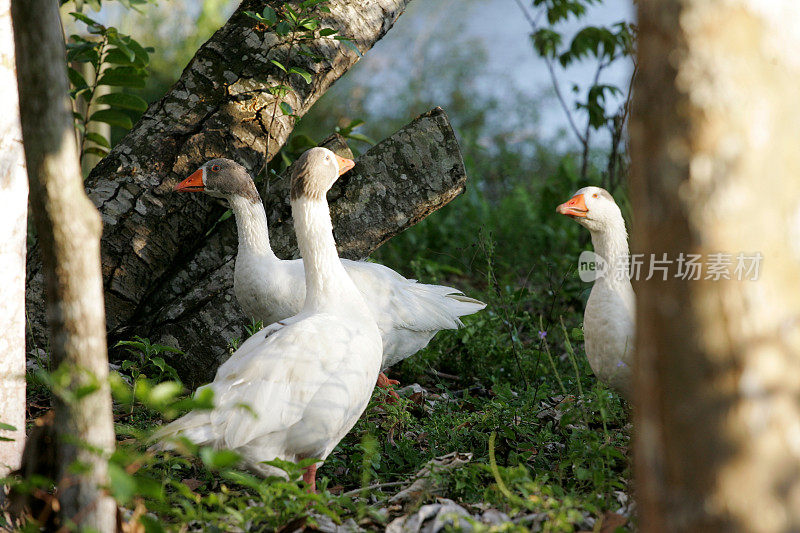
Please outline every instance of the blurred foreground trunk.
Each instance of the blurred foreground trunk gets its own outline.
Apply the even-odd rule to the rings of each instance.
[[[633,253],[667,253],[674,262],[681,254],[701,254],[704,267],[699,280],[655,279],[637,284],[636,468],[642,531],[800,531],[800,229],[800,59],[800,11],[795,0],[773,1],[652,0],[639,2],[639,68],[631,127],[633,204],[637,206]]]
[[[65,51],[57,3],[53,0],[12,0],[12,13],[20,99],[20,113],[33,212],[39,240],[47,297],[46,311],[50,333],[55,399],[57,475],[57,506],[53,507],[63,526],[70,520],[80,528],[103,532],[115,531],[117,506],[103,488],[108,484],[107,457],[114,449],[114,435],[109,388],[99,244],[101,227],[100,218],[84,192],[78,156],[64,61]]]
[[[0,441],[0,478],[19,466],[25,435],[25,255],[27,228],[27,197],[28,189],[19,119],[14,47],[10,8],[10,0],[0,0],[0,100],[4,110],[0,116],[0,196],[3,208],[0,214],[0,273],[3,277],[0,287],[0,423],[13,426],[16,430],[0,430],[0,437],[11,440]]]

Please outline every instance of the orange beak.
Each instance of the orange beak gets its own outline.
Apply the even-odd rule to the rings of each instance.
[[[338,164],[339,170],[339,176],[343,175],[355,166],[355,161],[345,158],[336,155],[336,159]]]
[[[558,206],[556,210],[557,213],[576,218],[583,218],[587,216],[588,211],[583,194],[577,194],[568,201]]]
[[[195,192],[204,191],[203,174],[203,169],[201,168],[193,173],[187,178],[175,186],[174,191],[179,192]]]

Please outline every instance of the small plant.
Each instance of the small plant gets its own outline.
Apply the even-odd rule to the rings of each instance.
[[[80,157],[90,153],[104,158],[111,146],[110,139],[99,133],[90,131],[88,127],[91,122],[101,122],[127,130],[132,127],[131,112],[142,113],[147,109],[147,102],[135,94],[123,92],[108,92],[100,94],[99,87],[126,88],[144,88],[148,75],[149,51],[131,37],[123,34],[113,27],[107,27],[80,12],[68,13],[73,19],[86,25],[89,36],[74,34],[70,36],[67,45],[68,76],[71,84],[70,95],[76,103],[76,108],[73,112],[79,137]],[[87,65],[91,74],[88,81],[82,72],[71,65]]]
[[[130,398],[131,412],[132,414],[137,393],[142,389],[140,383],[145,380],[155,383],[161,383],[168,379],[175,383],[171,390],[177,388],[172,394],[181,390],[180,379],[175,369],[166,362],[162,354],[183,354],[180,350],[172,347],[158,344],[153,344],[146,338],[135,336],[134,340],[118,342],[114,347],[125,347],[132,358],[124,360],[120,366],[120,371],[128,373],[132,382],[132,397]]]
[[[114,347],[126,347],[128,353],[134,356],[134,359],[127,359],[121,363],[121,369],[130,373],[135,382],[140,378],[148,378],[158,383],[168,378],[176,381],[180,381],[176,370],[165,361],[161,354],[184,354],[181,350],[169,346],[152,343],[147,339],[135,335],[134,340],[118,342]]]

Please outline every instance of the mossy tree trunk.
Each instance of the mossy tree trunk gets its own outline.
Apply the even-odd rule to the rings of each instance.
[[[795,1],[652,0],[639,2],[639,65],[631,127],[633,203],[636,207],[633,253],[700,254],[706,263],[701,280],[644,281],[637,284],[636,468],[642,531],[800,531],[800,240],[800,63],[798,59],[800,14]],[[715,280],[710,267],[717,253],[728,254],[730,279]],[[748,262],[744,275],[736,270],[739,255],[762,260]],[[749,267],[759,265],[757,276]]]
[[[0,291],[0,422],[13,426],[17,430],[0,430],[0,436],[12,440],[0,441],[0,477],[8,474],[9,470],[19,467],[25,435],[25,253],[27,229],[27,199],[28,189],[19,117],[14,48],[10,8],[10,0],[0,0],[0,100],[4,109],[0,117],[0,196],[3,208],[0,214],[0,272],[3,276]]]
[[[47,296],[46,311],[53,369],[64,378],[58,379],[57,396],[55,400],[58,472],[58,511],[62,525],[70,521],[80,528],[103,532],[115,531],[117,506],[103,488],[108,484],[107,457],[114,449],[114,435],[108,375],[102,281],[100,267],[100,217],[84,192],[70,103],[64,58],[65,51],[57,2],[53,0],[11,0],[23,139],[31,193],[31,203],[39,241]],[[96,386],[94,391],[76,396],[76,392],[87,385]],[[86,466],[86,472],[77,474],[73,467],[77,461]]]

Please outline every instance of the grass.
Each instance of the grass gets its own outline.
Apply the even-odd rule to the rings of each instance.
[[[629,427],[625,406],[617,395],[594,380],[582,348],[582,311],[589,287],[579,282],[572,266],[589,237],[577,225],[554,214],[554,208],[577,188],[573,157],[554,158],[536,168],[546,178],[528,179],[525,172],[533,156],[502,153],[467,163],[470,175],[484,178],[472,181],[468,193],[378,250],[373,259],[426,282],[451,284],[488,303],[486,310],[464,319],[465,328],[439,333],[429,347],[392,369],[389,376],[419,388],[396,403],[384,403],[385,391],[377,390],[365,414],[318,471],[318,494],[307,494],[302,484],[278,479],[262,480],[235,468],[236,457],[228,452],[186,446],[186,454],[146,452],[143,443],[167,410],[186,409],[188,404],[151,378],[169,379],[169,353],[141,338],[129,344],[134,362],[119,371],[137,384],[135,396],[118,380],[115,407],[119,448],[112,461],[112,492],[126,510],[126,518],[139,520],[147,530],[276,531],[331,522],[376,530],[444,497],[464,507],[476,520],[491,507],[505,514],[494,526],[475,522],[475,531],[525,531],[532,527],[551,532],[598,528],[608,512],[619,511],[630,494]],[[388,503],[429,461],[455,452],[472,456],[464,465],[432,473],[425,489],[400,503]],[[45,383],[31,375],[28,399],[32,416],[49,404]],[[297,465],[280,465],[297,474]],[[504,174],[496,175],[499,160]]]

